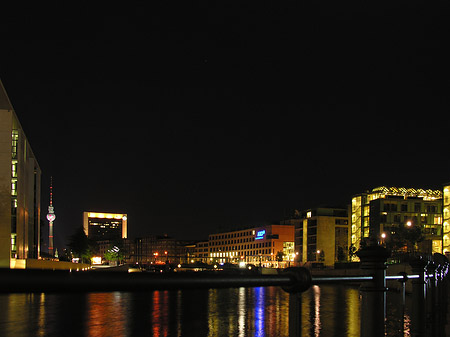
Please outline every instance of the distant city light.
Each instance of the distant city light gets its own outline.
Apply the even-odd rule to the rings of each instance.
[[[92,260],[92,264],[94,265],[98,265],[102,264],[102,258],[98,256],[93,256],[91,260]]]

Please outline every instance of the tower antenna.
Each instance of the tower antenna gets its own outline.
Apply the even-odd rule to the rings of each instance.
[[[53,192],[52,181],[52,177],[50,177],[50,198],[48,210],[47,219],[49,222],[49,241],[48,252],[51,257],[54,257],[53,234],[53,223],[56,218],[56,216],[54,212],[54,208],[52,202]]]

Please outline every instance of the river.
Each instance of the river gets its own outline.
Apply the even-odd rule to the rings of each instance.
[[[88,337],[121,336],[279,336],[288,336],[289,295],[278,287],[139,292],[68,293],[14,294],[0,294],[0,334],[5,337],[58,336],[84,336]],[[328,337],[337,336],[360,336],[360,299],[358,287],[329,285],[313,286],[302,295],[302,336]],[[388,336],[402,336],[402,307],[400,303],[400,294],[388,291]],[[409,296],[407,296],[407,305],[404,322],[408,336],[409,324],[408,308]]]

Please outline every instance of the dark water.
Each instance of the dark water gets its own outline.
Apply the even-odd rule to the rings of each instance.
[[[123,292],[68,294],[0,294],[0,335],[5,337],[38,336],[209,336],[288,336],[289,295],[276,286],[266,288],[251,288],[175,291],[160,291],[141,293]],[[302,295],[302,336],[360,336],[360,300],[358,288],[346,286],[314,286]],[[402,308],[400,304],[400,294],[388,292],[388,321],[389,335],[395,336],[409,335],[402,333]],[[409,318],[407,311],[405,315],[407,322]]]

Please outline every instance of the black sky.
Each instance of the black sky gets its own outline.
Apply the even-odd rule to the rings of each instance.
[[[50,174],[54,180],[55,232],[60,246],[81,222],[83,210],[128,212],[130,237],[166,233],[178,238],[201,239],[218,230],[278,221],[294,209],[304,209],[322,204],[346,205],[352,195],[380,185],[438,188],[450,178],[448,151],[449,97],[448,4],[417,1],[404,1],[383,5],[319,3],[162,4],[129,1],[121,7],[55,3],[51,6],[2,10],[1,30],[0,75],[43,171],[43,187],[48,187]],[[42,210],[46,211],[48,196],[43,192]]]

